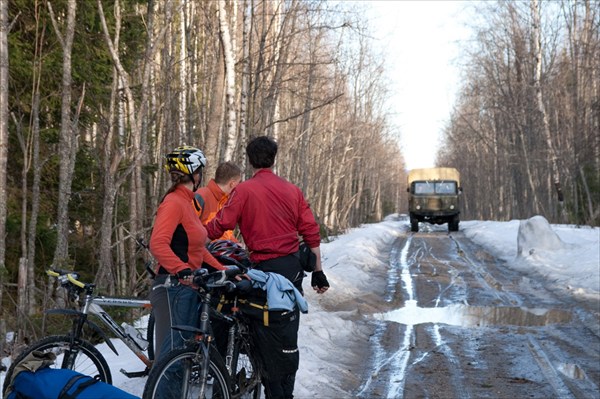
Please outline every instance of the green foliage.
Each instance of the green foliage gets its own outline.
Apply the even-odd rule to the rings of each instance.
[[[72,184],[72,193],[70,207],[73,212],[69,212],[73,220],[77,220],[84,225],[93,225],[96,220],[96,216],[101,206],[102,195],[98,194],[98,180],[96,160],[92,155],[88,146],[80,148],[77,154]]]
[[[40,275],[44,276],[47,268],[52,262],[57,239],[55,226],[49,223],[52,218],[49,215],[44,218],[39,217],[38,221],[36,238],[36,269],[39,274]]]

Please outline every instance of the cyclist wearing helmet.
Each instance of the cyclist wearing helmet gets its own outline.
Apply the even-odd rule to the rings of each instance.
[[[242,236],[250,252],[250,258],[256,269],[266,272],[274,272],[282,275],[288,279],[302,292],[302,281],[304,273],[297,255],[300,235],[316,256],[317,260],[311,283],[314,290],[319,293],[327,291],[329,284],[322,270],[320,255],[320,242],[319,227],[300,189],[296,186],[273,173],[272,169],[277,151],[277,142],[266,136],[260,136],[250,141],[246,148],[249,161],[255,170],[254,175],[249,179],[239,184],[231,193],[229,200],[212,221],[207,224],[209,238],[214,239],[238,225]],[[299,359],[297,340],[300,313],[297,308],[292,312],[281,313],[275,322],[270,322],[267,327],[259,320],[253,321],[254,336],[266,371],[263,382],[267,398],[292,398]]]
[[[194,205],[202,223],[205,225],[214,218],[217,212],[221,209],[228,199],[231,192],[241,180],[242,176],[242,171],[238,166],[231,162],[223,162],[217,168],[215,174],[215,178],[210,180],[206,187],[202,187],[197,190],[194,201]],[[226,230],[219,239],[237,241],[232,230]]]
[[[207,232],[191,204],[195,191],[202,181],[202,171],[206,164],[206,159],[202,151],[194,147],[181,146],[166,155],[165,168],[171,177],[172,185],[163,198],[157,211],[150,241],[150,250],[158,263],[158,268],[150,295],[150,299],[156,320],[156,359],[182,344],[187,333],[172,330],[171,325],[196,325],[198,299],[196,293],[181,286],[191,274],[193,270],[203,267],[218,269],[225,269],[210,253],[206,248]]]

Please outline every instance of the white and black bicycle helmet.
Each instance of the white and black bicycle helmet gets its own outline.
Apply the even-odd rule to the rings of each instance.
[[[207,161],[203,152],[199,148],[188,146],[179,146],[170,153],[165,156],[165,169],[169,172],[179,171],[180,172],[187,175],[192,175],[200,168],[206,167]]]

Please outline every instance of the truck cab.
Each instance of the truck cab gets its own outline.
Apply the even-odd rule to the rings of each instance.
[[[454,168],[443,167],[441,168],[432,168],[414,169],[408,172],[409,215],[411,227],[411,231],[418,232],[419,228],[419,222],[426,222],[434,224],[441,224],[448,223],[448,231],[458,231],[459,227],[460,214],[459,205],[459,197],[462,190],[460,186],[460,173]]]

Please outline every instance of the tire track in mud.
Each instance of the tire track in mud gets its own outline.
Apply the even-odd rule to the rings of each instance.
[[[363,397],[369,397],[373,395],[390,398],[398,398],[403,396],[408,369],[421,362],[428,354],[426,353],[410,362],[412,351],[415,347],[415,339],[416,335],[415,326],[411,324],[404,325],[404,331],[400,327],[398,332],[402,339],[396,342],[398,349],[390,353],[389,342],[384,343],[385,331],[389,328],[388,323],[380,322],[375,336],[373,371],[367,380],[359,390],[356,396]],[[416,294],[410,267],[416,267],[419,272],[420,260],[431,250],[425,246],[417,247],[408,257],[413,235],[409,235],[406,239],[400,251],[392,250],[388,285],[389,289],[385,296],[386,301],[391,301],[397,292],[398,281],[402,284],[401,290],[407,297],[403,306],[417,308]],[[438,351],[443,353],[446,360],[450,365],[447,369],[451,371],[451,380],[455,382],[449,385],[454,392],[453,396],[464,398],[470,397],[460,382],[463,378],[460,367],[451,347],[445,343],[438,326],[434,324],[432,336]],[[444,292],[454,285],[455,274],[449,285],[441,290],[435,301],[436,308],[440,303]]]
[[[520,273],[508,269],[460,233],[444,234],[423,232],[418,234],[409,233],[398,240],[391,253],[385,301],[390,304],[400,304],[401,309],[374,316],[373,324],[375,332],[371,339],[373,352],[367,376],[356,392],[356,397],[373,398],[434,398],[457,397],[465,398],[530,397],[537,398],[600,397],[600,345],[592,325],[599,320],[588,313],[544,290],[542,282],[530,281]],[[463,323],[443,315],[454,311],[462,312]],[[590,345],[597,346],[586,352]],[[465,322],[470,317],[476,321]]]

